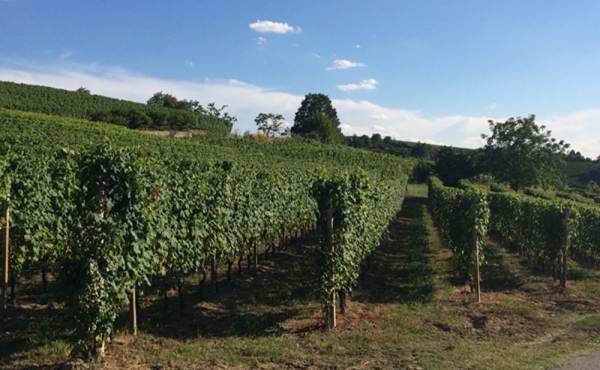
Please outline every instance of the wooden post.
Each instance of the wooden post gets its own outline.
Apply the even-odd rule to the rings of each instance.
[[[135,285],[133,289],[132,289],[130,306],[131,316],[131,327],[132,333],[135,337],[137,334],[137,309],[136,294],[136,290]]]
[[[328,253],[334,253],[333,238],[333,202],[331,198],[328,199],[329,206],[327,210],[326,217],[326,247]],[[332,289],[329,304],[327,308],[326,319],[327,317],[327,328],[330,329],[336,327],[337,324],[336,319],[336,294],[335,289]]]
[[[5,233],[4,256],[4,271],[2,285],[2,292],[0,305],[4,311],[7,307],[7,302],[6,298],[8,286],[9,276],[9,253],[10,231],[10,216],[9,197],[6,198],[5,205]]]
[[[567,268],[567,260],[568,244],[569,222],[569,212],[568,208],[564,208],[564,236],[563,240],[562,261],[562,268],[560,280],[560,285],[563,292],[566,292]]]
[[[473,229],[472,242],[474,261],[474,269],[475,267],[474,276],[474,284],[477,304],[481,302],[480,277],[479,260],[479,256],[478,235],[476,227],[474,223]],[[472,203],[471,210],[471,216],[475,224],[477,222],[476,217],[476,205]]]
[[[258,261],[257,240],[253,240],[253,244],[254,262],[254,268],[257,268],[258,264]]]
[[[217,258],[216,253],[213,257],[211,268],[211,281],[213,294],[217,294]]]

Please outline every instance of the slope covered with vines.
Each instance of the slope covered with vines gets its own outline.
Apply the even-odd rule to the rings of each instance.
[[[255,245],[269,245],[322,219],[326,207],[333,209],[332,239],[336,249],[317,248],[319,283],[314,289],[321,292],[348,292],[356,280],[361,262],[378,244],[390,220],[401,205],[412,162],[389,156],[307,142],[286,141],[256,142],[245,140],[182,140],[154,137],[112,126],[39,114],[0,110],[0,169],[7,199],[12,213],[10,266],[12,283],[25,268],[39,267],[44,275],[50,268],[57,273],[61,296],[75,322],[73,337],[81,350],[89,355],[101,355],[118,313],[128,304],[135,290],[149,287],[164,292],[174,287],[180,288],[185,279],[210,272],[214,276],[218,264],[232,265],[249,254],[256,254]],[[329,304],[326,294],[321,294],[323,305]]]
[[[71,91],[48,87],[0,81],[0,108],[15,110],[86,119],[110,123],[135,129],[183,130],[190,129],[206,130],[210,133],[222,135],[230,133],[232,128],[231,122],[212,116],[196,112],[154,106],[101,96],[79,91]]]

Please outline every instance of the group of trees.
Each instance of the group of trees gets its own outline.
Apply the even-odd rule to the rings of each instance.
[[[524,117],[511,118],[503,122],[489,121],[490,135],[482,134],[482,138],[486,140],[486,145],[481,149],[470,151],[461,150],[445,147],[438,151],[436,158],[435,171],[445,184],[455,186],[459,180],[472,177],[478,174],[488,174],[493,176],[496,181],[508,183],[513,190],[518,190],[525,187],[538,186],[546,188],[552,186],[560,187],[563,183],[562,175],[560,169],[564,163],[569,143],[551,137],[551,131],[544,126],[538,126],[535,122],[535,115]]]
[[[291,128],[291,133],[293,134],[331,144],[340,144],[344,143],[344,137],[339,126],[340,122],[335,108],[333,108],[331,101],[327,95],[321,94],[307,94],[303,100],[295,115],[294,124]],[[258,131],[263,132],[269,136],[274,136],[279,132],[285,120],[281,114],[265,113],[261,113],[256,117],[255,122],[258,127]]]
[[[486,144],[483,148],[476,150],[455,149],[450,147],[443,147],[436,152],[435,172],[448,185],[457,185],[459,180],[486,173],[493,176],[497,181],[507,183],[512,189],[517,190],[524,187],[539,186],[546,188],[552,186],[560,187],[564,182],[560,169],[566,160],[586,160],[581,154],[572,150],[567,154],[570,145],[564,141],[553,138],[545,126],[538,126],[535,122],[535,114],[524,117],[511,118],[503,122],[488,121],[491,134],[482,134],[482,139],[486,139]],[[339,117],[328,96],[321,94],[307,94],[296,113],[291,133],[318,140],[325,143],[343,143],[345,139],[341,133]],[[389,152],[394,150],[396,155],[410,156],[429,159],[431,149],[426,143],[418,143],[408,148],[398,147],[397,142],[389,136],[382,138],[380,134],[374,134],[369,138],[366,134],[360,137],[355,135],[346,141],[353,147]],[[285,119],[282,115],[260,113],[255,120],[260,130],[272,136],[278,132]]]
[[[205,109],[197,100],[179,100],[174,96],[170,94],[166,94],[161,91],[156,93],[147,101],[147,105],[181,110],[199,114],[202,115],[215,117],[228,122],[231,127],[237,120],[237,118],[224,111],[229,106],[225,105],[218,109],[214,102],[208,104]]]

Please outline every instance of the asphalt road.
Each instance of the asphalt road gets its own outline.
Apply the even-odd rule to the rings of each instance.
[[[589,355],[575,358],[569,361],[569,363],[563,366],[553,368],[552,370],[600,370],[600,351],[598,351]]]

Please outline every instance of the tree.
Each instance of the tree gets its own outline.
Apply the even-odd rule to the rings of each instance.
[[[281,114],[265,113],[259,113],[255,120],[258,130],[264,132],[268,136],[274,137],[275,135],[279,133],[281,127],[285,120],[285,119]]]
[[[291,133],[305,135],[317,131],[316,123],[321,124],[326,121],[320,116],[321,112],[332,127],[339,132],[339,136],[342,136],[340,128],[340,122],[335,109],[332,105],[331,101],[327,95],[321,94],[307,94],[301,103],[301,105],[295,115],[294,124],[291,129]]]
[[[203,109],[201,105],[199,110],[204,114],[216,117],[224,120],[228,122],[232,125],[237,122],[237,118],[233,116],[230,116],[228,112],[224,112],[228,105],[224,105],[220,108],[216,108],[216,106],[214,102],[207,104],[207,109]]]
[[[371,138],[371,142],[374,147],[378,147],[382,141],[382,139],[381,134],[377,133],[373,133]]]
[[[412,157],[421,158],[428,158],[430,157],[429,150],[430,150],[429,145],[425,143],[418,142],[411,148],[410,152],[410,156]]]
[[[313,129],[313,130],[309,132],[304,135],[305,137],[321,141],[321,142],[329,144],[341,144],[345,142],[344,136],[342,134],[339,128],[335,127],[328,116],[325,112],[319,112],[315,113],[311,120],[308,122]]]
[[[76,90],[77,93],[88,94],[90,94],[90,90],[85,87],[82,86]]]
[[[437,152],[435,164],[435,171],[438,177],[448,186],[457,186],[460,179],[466,179],[475,176],[477,173],[477,163],[476,152],[468,153],[464,151],[459,151],[445,146]]]
[[[570,145],[563,140],[558,141],[551,137],[551,131],[542,126],[535,124],[535,114],[525,118],[510,118],[505,123],[488,121],[491,132],[491,137],[482,133],[481,137],[487,141],[484,150],[484,168],[499,181],[508,182],[513,190],[517,190],[523,187],[532,186],[540,186],[545,187],[562,184],[562,176],[560,172],[560,166],[564,164],[565,151]]]
[[[164,107],[169,108],[180,109],[181,107],[177,98],[169,94],[165,94],[161,91],[156,93],[147,101],[147,105],[153,106]]]

